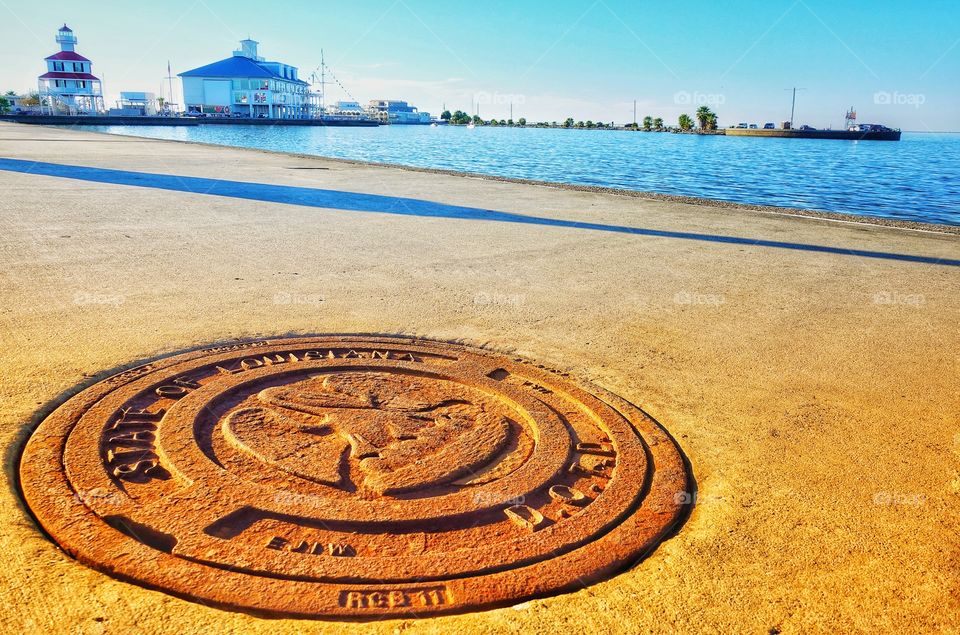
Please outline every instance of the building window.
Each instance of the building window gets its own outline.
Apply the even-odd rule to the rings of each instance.
[[[73,68],[74,72],[83,72],[83,67],[82,63],[75,63],[77,62],[73,63]]]
[[[79,88],[84,88],[84,90],[87,86],[86,81],[78,81],[77,84]]]
[[[53,70],[59,72],[65,71],[64,70],[64,64],[61,62],[54,62],[53,65]]]
[[[233,100],[235,104],[248,104],[248,94],[245,92],[236,92],[234,95],[234,100]]]

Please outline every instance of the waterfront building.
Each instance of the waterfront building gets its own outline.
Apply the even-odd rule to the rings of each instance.
[[[108,115],[123,116],[154,116],[158,114],[158,101],[155,93],[147,92],[121,92],[117,107],[110,109]]]
[[[60,46],[60,51],[46,58],[47,72],[38,78],[38,89],[41,111],[47,114],[95,114],[104,110],[101,80],[92,74],[92,62],[76,52],[77,38],[72,29],[65,24],[57,33],[56,41]]]
[[[7,101],[9,112],[15,113],[20,112],[26,108],[21,102],[26,98],[24,96],[13,94],[6,94],[1,96]]]
[[[188,112],[228,116],[236,116],[280,118],[308,118],[316,114],[318,107],[316,96],[310,90],[309,84],[299,78],[297,68],[285,63],[267,61],[258,55],[258,42],[247,39],[240,42],[240,50],[234,51],[232,57],[179,74],[182,81],[184,100]]]
[[[382,123],[387,124],[412,125],[431,124],[430,114],[426,112],[419,112],[417,108],[409,105],[406,101],[388,100],[370,100],[368,110],[372,116]]]
[[[364,111],[358,101],[337,101],[332,110],[334,114],[349,115],[360,116],[364,114]]]

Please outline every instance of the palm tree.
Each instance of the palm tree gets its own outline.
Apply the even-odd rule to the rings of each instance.
[[[685,114],[681,114],[679,118],[678,122],[680,129],[684,131],[688,131],[692,129],[694,124],[693,119],[689,115]]]
[[[699,107],[696,113],[696,117],[699,123],[700,128],[704,130],[708,129],[708,123],[711,117],[712,116],[716,117],[712,112],[709,107],[704,105],[704,106]]]
[[[653,124],[653,118],[650,116],[645,116],[643,120],[643,129],[646,131],[651,131]]]
[[[663,130],[663,126],[664,122],[662,118],[657,117],[653,121],[653,126],[657,131]]]

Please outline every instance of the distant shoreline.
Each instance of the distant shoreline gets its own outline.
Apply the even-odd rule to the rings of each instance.
[[[236,119],[225,117],[198,118],[153,116],[92,116],[0,114],[0,121],[30,125],[71,126],[93,126],[112,125],[138,127],[158,126],[163,127],[193,127],[203,125],[315,126],[350,127],[423,127],[431,124],[378,124],[374,122],[345,120],[332,118],[324,121],[301,119]],[[719,128],[713,130],[682,130],[674,126],[648,130],[631,124],[582,126],[523,124],[500,124],[492,125],[485,123],[475,127],[482,128],[492,128],[597,131],[609,131],[676,134],[702,136],[730,136],[727,131],[737,129],[729,127]],[[960,134],[960,131],[902,130],[906,134]],[[439,125],[467,129],[467,124],[444,122],[434,122]],[[827,128],[817,128],[818,132],[835,132],[841,129]]]

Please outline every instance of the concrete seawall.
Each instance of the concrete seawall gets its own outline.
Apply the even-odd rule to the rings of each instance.
[[[844,130],[805,130],[793,129],[789,130],[777,129],[758,129],[728,128],[724,130],[726,136],[743,137],[783,138],[802,139],[849,140],[860,141],[899,141],[902,133],[898,130],[868,132],[856,132]]]
[[[73,624],[94,632],[209,630],[258,633],[537,632],[562,628],[574,632],[954,631],[960,629],[957,527],[960,520],[960,395],[956,392],[960,336],[960,235],[786,215],[727,206],[697,205],[250,151],[0,123],[0,215],[0,331],[3,348],[0,424],[6,486],[0,493],[0,546],[9,561],[0,574],[0,631],[64,632]],[[595,382],[642,406],[671,432],[689,459],[697,485],[697,502],[682,528],[639,565],[606,582],[568,594],[477,614],[367,624],[274,620],[218,610],[110,578],[73,561],[39,531],[20,503],[15,480],[19,448],[37,422],[78,388],[139,360],[215,342],[294,333],[405,333],[510,351]]]
[[[11,115],[0,115],[0,121],[23,124],[65,126],[95,126],[105,125],[128,126],[187,126],[210,125],[240,125],[285,126],[377,127],[378,123],[373,121],[338,118],[312,119],[269,119],[221,117],[157,117],[123,116]]]

